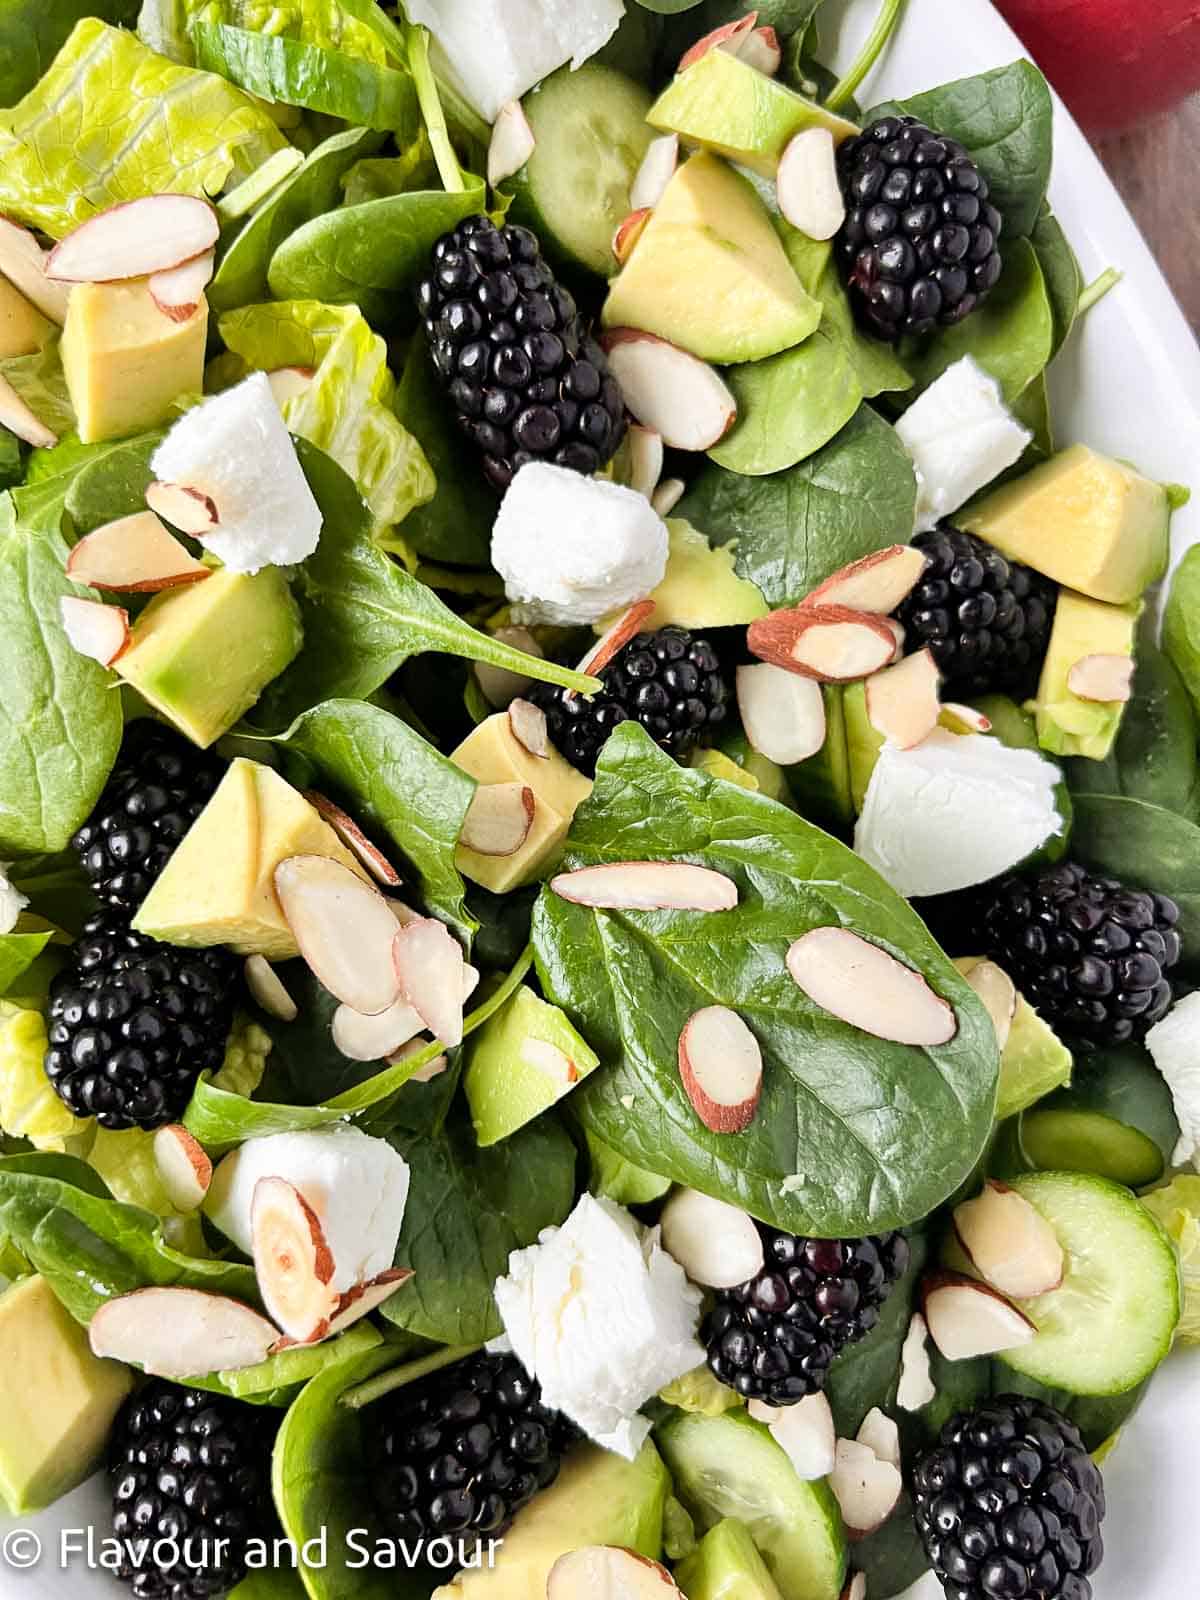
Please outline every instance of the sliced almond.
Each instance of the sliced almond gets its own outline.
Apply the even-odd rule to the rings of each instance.
[[[993,1180],[986,1182],[980,1196],[959,1205],[953,1213],[953,1225],[959,1241],[977,1271],[997,1291],[1018,1300],[1031,1299],[1059,1288],[1065,1272],[1065,1254],[1053,1227],[1039,1211],[1017,1191]]]
[[[219,510],[212,498],[201,490],[174,484],[155,482],[146,489],[145,500],[148,507],[180,531],[199,538],[219,527]]]
[[[533,789],[518,782],[481,784],[476,789],[460,833],[460,844],[487,857],[506,857],[515,854],[524,844],[532,827],[536,809],[536,798]]]
[[[393,942],[393,961],[401,993],[435,1037],[449,1049],[461,1043],[463,1035],[463,999],[465,963],[461,946],[445,926],[434,918],[422,918],[398,931]]]
[[[186,1213],[197,1210],[202,1203],[212,1182],[213,1165],[204,1148],[186,1128],[176,1123],[158,1129],[154,1135],[153,1148],[157,1171],[172,1205],[178,1211]]]
[[[215,269],[215,254],[210,251],[182,265],[153,275],[149,278],[147,287],[152,299],[161,312],[173,322],[186,323],[198,312],[205,290],[211,280]]]
[[[652,508],[661,518],[666,519],[676,507],[686,491],[686,485],[681,478],[669,478],[661,481],[651,497]]]
[[[489,185],[494,189],[521,170],[533,155],[536,145],[535,135],[519,100],[513,100],[501,106],[494,122],[487,154],[487,177]]]
[[[524,694],[533,682],[531,678],[482,662],[475,662],[474,673],[485,699],[496,709],[503,709],[515,698]],[[495,629],[495,639],[536,658],[543,658],[543,651],[535,637],[526,628],[513,625]]]
[[[966,976],[966,981],[979,997],[988,1013],[995,1030],[998,1050],[1002,1053],[1006,1046],[1017,1006],[1018,995],[1011,978],[996,963],[986,960],[978,963]]]
[[[751,30],[743,34],[734,47],[736,57],[766,76],[771,77],[777,73],[782,61],[782,52],[775,28],[768,25]]]
[[[307,367],[290,366],[272,370],[267,375],[272,393],[281,412],[292,399],[298,398],[310,388],[316,376],[315,369]]]
[[[867,1580],[864,1572],[854,1572],[850,1576],[839,1600],[867,1600]]]
[[[941,1354],[948,1360],[955,1361],[990,1355],[1025,1345],[1035,1338],[1037,1330],[1033,1322],[989,1285],[952,1273],[941,1273],[928,1278],[924,1285],[923,1313],[930,1335]]]
[[[283,914],[307,964],[324,987],[341,1002],[369,1016],[383,1012],[396,1000],[399,986],[392,959],[392,942],[400,926],[394,912],[380,893],[342,863],[315,854],[287,858],[275,868],[274,883]]]
[[[590,649],[576,670],[587,675],[594,676],[604,669],[627,644],[641,632],[644,624],[654,612],[655,606],[653,601],[647,599],[632,603]]]
[[[882,1461],[888,1462],[899,1470],[901,1466],[901,1447],[898,1424],[878,1407],[873,1407],[867,1414],[859,1428],[856,1438],[858,1442],[867,1446]]]
[[[60,615],[64,631],[70,644],[75,651],[94,660],[104,667],[111,667],[129,645],[131,634],[128,614],[125,609],[100,602],[71,596],[60,597]]]
[[[1077,660],[1070,668],[1067,677],[1067,687],[1074,695],[1089,702],[1108,703],[1125,703],[1131,698],[1134,661],[1130,656],[1113,654],[1092,654]]]
[[[622,910],[668,910],[715,912],[732,909],[739,902],[736,884],[721,872],[683,862],[634,861],[607,863],[560,874],[551,880],[550,889],[566,901],[599,909]]]
[[[348,1059],[367,1062],[389,1059],[424,1031],[425,1022],[406,1000],[398,999],[384,1011],[374,1015],[363,1014],[343,1004],[334,1013],[331,1024],[331,1037],[336,1048]]]
[[[340,840],[358,859],[378,883],[387,888],[401,887],[402,878],[383,853],[366,835],[358,824],[339,806],[318,791],[308,789],[304,796],[324,820],[328,823]]]
[[[612,244],[613,255],[620,266],[624,266],[632,254],[652,214],[652,210],[646,206],[628,214],[618,225],[613,235]]]
[[[635,423],[629,431],[630,465],[630,478],[629,487],[649,499],[658,483],[663,469],[664,455],[663,439],[655,430]]]
[[[992,722],[987,716],[969,705],[953,702],[943,702],[939,719],[940,725],[957,734],[988,734],[992,728]]]
[[[245,959],[244,974],[247,987],[252,997],[264,1012],[280,1021],[293,1022],[298,1015],[298,1007],[275,970],[264,956],[255,954]]]
[[[781,213],[789,223],[810,238],[820,241],[831,240],[845,222],[845,206],[838,175],[833,135],[828,128],[810,127],[799,132],[789,141],[781,155],[777,171],[777,199]]]
[[[915,748],[937,727],[941,710],[939,698],[940,676],[931,651],[927,647],[869,676],[865,683],[866,710],[869,722],[890,744],[904,750]]]
[[[830,1405],[825,1393],[817,1392],[790,1406],[777,1408],[759,1400],[750,1400],[747,1410],[751,1417],[767,1426],[772,1436],[788,1456],[798,1476],[805,1481],[814,1481],[826,1477],[833,1471],[836,1458],[836,1429]]]
[[[781,766],[788,766],[807,759],[821,749],[825,742],[826,722],[823,694],[819,682],[769,662],[738,666],[735,675],[737,702],[747,740],[755,751]]]
[[[176,1379],[204,1376],[213,1372],[239,1370],[264,1362],[279,1337],[278,1330],[252,1308],[227,1297],[181,1287],[148,1287],[109,1300],[96,1311],[89,1326],[89,1340],[93,1355],[141,1367],[147,1374]]]
[[[45,276],[47,255],[31,231],[0,215],[0,273],[44,315],[61,328],[65,323],[69,301],[70,287],[53,281]]]
[[[66,564],[67,575],[77,582],[113,591],[134,592],[153,592],[206,579],[212,570],[192,557],[152,511],[146,510],[96,528],[73,546]]]
[[[790,946],[786,960],[791,977],[813,1002],[835,1017],[877,1038],[928,1048],[947,1043],[958,1032],[954,1009],[931,989],[924,978],[876,945],[845,928],[824,927],[811,930]]]
[[[763,1240],[751,1216],[731,1204],[686,1187],[674,1188],[659,1218],[663,1246],[692,1281],[703,1286],[722,1289],[734,1288],[756,1276],[764,1266]]]
[[[670,1574],[663,1566],[631,1549],[612,1546],[586,1546],[560,1556],[551,1568],[546,1581],[546,1600],[673,1600],[681,1600],[681,1593]]]
[[[652,139],[630,187],[630,206],[636,212],[642,210],[650,211],[659,203],[678,166],[679,152],[678,134],[668,133]]]
[[[48,278],[63,282],[114,282],[164,273],[214,249],[220,233],[217,211],[206,201],[179,194],[159,194],[116,205],[92,217],[68,234],[50,253],[46,268]]]
[[[937,1389],[932,1380],[932,1369],[928,1349],[928,1330],[924,1317],[917,1312],[911,1318],[901,1352],[901,1362],[896,1398],[898,1407],[913,1413],[927,1405],[936,1397]]]
[[[804,607],[835,605],[884,616],[895,610],[917,585],[927,563],[925,555],[913,546],[896,544],[875,552],[847,565],[818,585],[803,601]]]
[[[739,1133],[751,1124],[762,1092],[762,1051],[753,1033],[735,1011],[720,1005],[707,1007],[690,1016],[678,1040],[678,1062],[681,1079],[693,1108],[706,1127],[717,1133]]]
[[[0,372],[0,425],[5,427],[19,439],[33,447],[46,449],[53,448],[58,442],[58,436],[40,420],[4,375]]]
[[[546,1076],[558,1091],[565,1092],[580,1080],[580,1074],[575,1062],[560,1047],[545,1039],[529,1038],[522,1043],[520,1054],[521,1060]]]
[[[680,59],[676,71],[682,73],[714,49],[729,46],[732,53],[737,54],[741,39],[755,28],[757,20],[757,11],[752,11],[735,21],[729,22],[705,35],[690,47]]]
[[[736,400],[717,370],[695,356],[650,333],[628,327],[607,331],[601,342],[608,355],[610,367],[622,389],[628,409],[640,423],[657,431],[667,446],[693,452],[706,451],[721,440],[737,420]]]
[[[326,1338],[335,1337],[376,1309],[395,1294],[414,1275],[412,1269],[388,1269],[370,1282],[359,1285],[343,1294],[333,1315],[329,1321]]]
[[[255,1270],[265,1309],[285,1335],[303,1344],[324,1337],[341,1298],[333,1286],[336,1264],[318,1216],[298,1189],[281,1177],[260,1178],[254,1189],[251,1228]]]
[[[894,618],[888,617],[883,619],[893,636],[894,642],[894,649],[890,664],[894,664],[900,660],[903,654],[906,637],[906,629]]]
[[[835,1464],[829,1483],[841,1510],[844,1523],[851,1538],[862,1537],[881,1527],[895,1509],[903,1489],[903,1479],[899,1468],[888,1461],[881,1460],[870,1447],[855,1440],[838,1439],[836,1447]]]
[[[518,697],[510,703],[508,709],[509,725],[514,738],[528,754],[538,759],[548,759],[551,749],[545,712],[540,707]]]
[[[838,606],[822,606],[777,611],[750,624],[746,638],[750,652],[761,659],[826,682],[848,682],[867,677],[888,665],[896,650],[896,639],[884,618]]]

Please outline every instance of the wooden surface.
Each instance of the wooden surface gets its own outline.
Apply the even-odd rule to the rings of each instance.
[[[1096,141],[1098,152],[1162,266],[1195,331],[1200,331],[1200,95],[1176,110],[1132,132]]]

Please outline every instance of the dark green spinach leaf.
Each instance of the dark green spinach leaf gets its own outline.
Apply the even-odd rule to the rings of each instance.
[[[0,936],[0,996],[7,994],[12,985],[23,975],[42,952],[53,935],[50,931],[33,933],[11,932]]]
[[[1082,272],[1077,258],[1059,221],[1047,204],[1043,204],[1030,238],[1041,268],[1053,315],[1054,325],[1053,353],[1057,353],[1069,336],[1077,316],[1080,297],[1084,286]]]
[[[496,497],[472,463],[463,459],[462,436],[452,422],[446,397],[436,374],[424,335],[413,337],[394,408],[400,421],[419,441],[436,477],[437,489],[433,500],[412,510],[405,520],[402,532],[405,541],[425,559],[470,567],[489,566],[491,533],[497,507]]]
[[[895,1285],[884,1304],[876,1328],[837,1357],[830,1368],[826,1388],[839,1437],[854,1438],[867,1413],[875,1407],[894,1413],[902,1347],[906,1338],[920,1280],[928,1254],[928,1243],[923,1231],[911,1236],[909,1269]]]
[[[736,400],[738,420],[726,437],[708,451],[709,457],[723,468],[742,475],[759,476],[781,472],[812,456],[844,427],[859,409],[863,396],[850,349],[842,338],[821,326],[802,343],[766,359],[733,367],[725,374]]]
[[[77,22],[85,17],[98,17],[113,24],[132,26],[138,15],[140,0],[0,0],[0,107],[12,107],[35,85]]]

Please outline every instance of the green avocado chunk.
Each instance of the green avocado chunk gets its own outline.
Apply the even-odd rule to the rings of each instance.
[[[1072,1075],[1073,1059],[1069,1050],[1019,992],[1008,1035],[1001,1057],[996,1117],[999,1122],[1016,1114],[1068,1082]],[[959,957],[953,963],[966,976],[982,962],[983,957]]]
[[[690,1600],[780,1600],[780,1594],[745,1525],[730,1517],[718,1523],[706,1533],[693,1552],[674,1571],[675,1580]]]
[[[596,1054],[559,1009],[540,998],[529,988],[521,985],[506,1005],[483,1026],[470,1043],[464,1084],[479,1146],[495,1145],[544,1112],[574,1089],[600,1062]]]
[[[1132,661],[1137,624],[1142,608],[1139,602],[1116,607],[1066,589],[1059,594],[1050,640],[1039,683],[1036,707],[1037,731],[1040,747],[1053,754],[1105,760],[1116,738],[1125,708],[1126,700],[1096,700],[1094,693],[1080,694],[1089,659],[1119,657]]]

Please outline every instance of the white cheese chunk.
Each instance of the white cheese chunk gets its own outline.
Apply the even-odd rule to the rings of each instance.
[[[1165,1016],[1146,1033],[1145,1044],[1156,1066],[1171,1089],[1181,1133],[1173,1157],[1173,1165],[1180,1166],[1190,1163],[1200,1171],[1200,1021],[1200,990],[1178,1001]]]
[[[29,903],[28,898],[17,890],[10,881],[6,873],[4,864],[0,862],[0,935],[6,934],[12,931],[16,924],[21,912]]]

